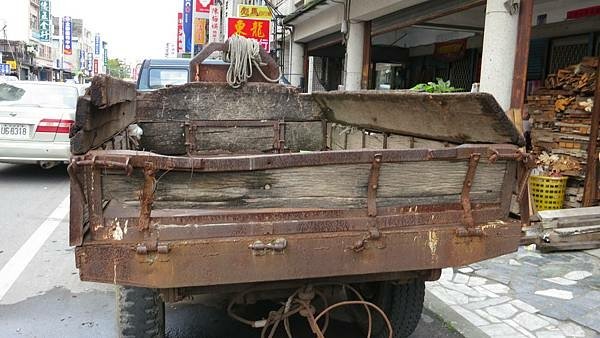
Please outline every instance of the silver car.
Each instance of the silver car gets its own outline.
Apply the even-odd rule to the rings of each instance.
[[[78,88],[72,85],[49,82],[21,81],[12,81],[10,82],[0,83],[0,162],[11,163],[25,163],[38,164],[45,168],[50,168],[62,162],[68,162],[70,154],[69,131],[75,119],[76,104],[78,97]]]

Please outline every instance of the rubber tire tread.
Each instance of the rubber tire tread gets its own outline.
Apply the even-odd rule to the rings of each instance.
[[[128,338],[138,337],[151,338],[165,338],[165,317],[164,302],[156,289],[143,288],[137,287],[117,286],[117,309],[118,329],[119,337]]]
[[[405,284],[392,285],[390,295],[392,299],[391,306],[387,313],[389,317],[393,330],[393,338],[405,338],[410,336],[416,328],[420,320],[423,308],[425,289],[425,284],[423,280],[415,279]],[[384,331],[382,337],[388,337]]]

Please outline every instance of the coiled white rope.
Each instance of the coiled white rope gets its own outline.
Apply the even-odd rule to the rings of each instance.
[[[260,55],[260,46],[256,40],[250,39],[237,35],[233,35],[228,39],[229,46],[228,50],[224,55],[224,60],[230,63],[227,73],[227,83],[233,88],[238,88],[244,83],[246,83],[253,73],[253,66],[257,68],[262,77],[269,82],[278,83],[281,77],[281,71],[276,79],[269,78],[262,70],[260,66],[262,62]]]

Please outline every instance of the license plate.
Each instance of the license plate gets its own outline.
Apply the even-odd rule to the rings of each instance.
[[[29,125],[23,124],[0,124],[0,138],[21,139],[30,139],[30,130]]]

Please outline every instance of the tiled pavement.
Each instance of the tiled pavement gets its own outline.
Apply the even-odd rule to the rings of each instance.
[[[585,252],[574,252],[543,254],[521,247],[518,252],[456,269],[443,269],[441,280],[427,283],[428,298],[441,303],[454,312],[453,318],[457,318],[473,329],[461,333],[473,337],[536,337],[543,338],[576,337],[600,337],[600,258]]]

